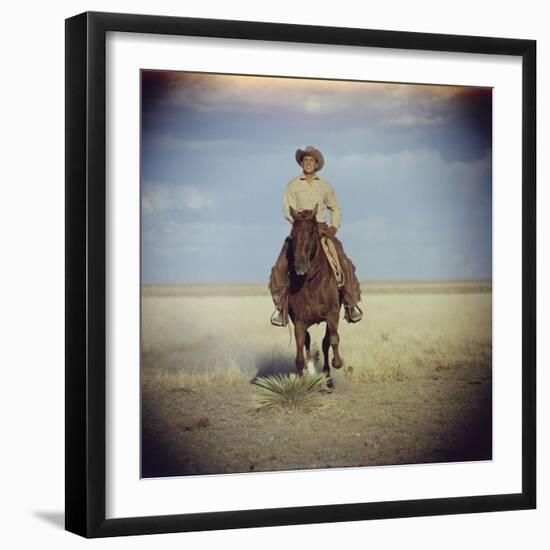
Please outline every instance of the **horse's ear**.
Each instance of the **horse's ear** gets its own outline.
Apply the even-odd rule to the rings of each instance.
[[[317,215],[318,211],[318,202],[315,206],[315,207],[312,212],[313,216],[315,217]]]
[[[289,206],[289,211],[292,218],[295,219],[295,218],[297,214],[297,213],[293,208],[292,206]]]

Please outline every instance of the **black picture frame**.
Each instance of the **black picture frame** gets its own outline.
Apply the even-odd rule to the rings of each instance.
[[[98,537],[254,527],[528,509],[536,507],[536,42],[531,40],[449,35],[220,20],[89,12],[66,19],[66,456],[66,529],[81,536]],[[508,494],[301,507],[106,519],[106,202],[106,34],[110,31],[276,41],[504,55],[521,57],[522,64],[522,364],[522,491],[516,494]]]

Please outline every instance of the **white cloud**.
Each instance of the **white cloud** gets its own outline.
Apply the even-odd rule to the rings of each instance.
[[[268,246],[273,252],[273,262],[275,260],[283,241],[279,236],[281,232],[281,224],[274,225],[259,223],[248,224],[204,221],[206,222],[183,222],[172,220],[157,220],[152,227],[143,228],[143,245],[146,252],[157,256],[172,257],[180,257],[184,254],[201,255],[214,255],[232,250],[239,254],[243,251],[242,243],[246,242],[250,250],[258,250],[260,246],[264,247]],[[272,246],[274,240],[276,245]]]
[[[391,128],[412,128],[422,126],[434,126],[444,124],[448,117],[441,116],[423,115],[405,113],[397,117],[383,119],[380,125]]]
[[[416,151],[404,150],[398,152],[386,153],[369,151],[348,153],[339,155],[334,155],[331,160],[331,165],[334,165],[336,171],[343,169],[352,169],[365,172],[366,175],[373,170],[378,169],[388,170],[403,166],[407,167],[408,171],[413,165],[425,165],[429,162],[441,164],[442,162],[437,152],[426,149],[414,150]]]
[[[214,202],[212,196],[191,185],[171,186],[164,184],[146,184],[142,197],[142,207],[144,213],[153,213],[168,210],[199,210],[212,208]]]
[[[227,75],[210,75],[183,73],[174,73],[172,85],[165,100],[168,104],[186,106],[201,112],[254,110],[265,111],[274,108],[285,108],[291,112],[304,110],[313,113],[339,112],[353,110],[373,112],[394,112],[416,105],[432,106],[436,104],[443,104],[448,99],[465,92],[466,88],[349,81]]]
[[[387,218],[374,216],[367,219],[357,220],[346,224],[340,231],[345,238],[348,238],[360,236],[362,242],[373,242],[377,243],[390,241],[395,232],[395,227]]]
[[[165,150],[174,152],[197,153],[214,153],[225,152],[229,150],[241,149],[244,145],[243,141],[231,139],[210,139],[206,140],[186,139],[168,135],[158,135],[154,137],[154,144]]]
[[[304,107],[306,111],[315,113],[322,112],[323,108],[323,102],[318,96],[312,95],[306,99]]]
[[[365,183],[379,184],[380,180],[373,181],[371,177],[376,174],[385,176],[383,180],[390,184],[392,178],[408,177],[413,181],[419,177],[429,178],[436,181],[442,178],[454,182],[462,182],[469,185],[476,185],[491,175],[491,152],[486,153],[484,157],[469,161],[445,161],[437,151],[426,149],[420,149],[415,151],[405,150],[394,153],[371,152],[336,155],[331,158],[331,168],[336,173],[353,170],[357,173],[365,174]]]

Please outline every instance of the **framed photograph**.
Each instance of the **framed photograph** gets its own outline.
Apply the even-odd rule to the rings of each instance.
[[[106,13],[85,13],[66,20],[66,529],[86,537],[96,537],[526,509],[536,506],[536,311],[535,194],[536,172],[536,42],[529,40]]]

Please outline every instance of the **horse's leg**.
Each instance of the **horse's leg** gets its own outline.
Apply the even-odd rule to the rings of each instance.
[[[315,374],[315,370],[311,353],[311,338],[307,329],[305,332],[305,358],[308,374]]]
[[[327,320],[327,324],[328,330],[330,334],[329,339],[333,352],[332,366],[337,369],[341,368],[343,364],[342,358],[340,357],[339,350],[339,337],[337,329],[338,328],[339,317],[337,313],[336,315],[330,315]]]
[[[295,362],[298,376],[301,377],[303,374],[304,364],[305,366],[304,349],[306,336],[306,331],[304,323],[299,321],[295,323],[295,336],[297,353]]]
[[[331,389],[335,386],[334,385],[332,379],[330,375],[329,356],[330,342],[330,335],[329,328],[327,322],[326,328],[325,335],[322,341],[322,347],[324,359],[323,372],[325,374],[327,382],[327,387]]]

